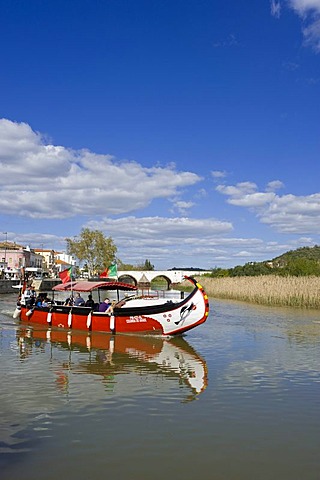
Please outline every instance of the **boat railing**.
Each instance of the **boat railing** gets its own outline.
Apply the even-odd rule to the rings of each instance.
[[[184,293],[183,291],[173,290],[161,290],[139,289],[137,292],[136,297],[143,298],[148,299],[146,298],[153,299],[158,299],[162,298],[165,299],[180,300],[184,298]]]

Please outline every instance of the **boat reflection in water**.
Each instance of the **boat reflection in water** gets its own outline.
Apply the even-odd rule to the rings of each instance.
[[[18,330],[18,339],[21,358],[25,358],[40,349],[46,349],[48,345],[55,348],[69,351],[68,361],[61,364],[60,377],[59,381],[62,387],[67,381],[67,376],[71,374],[91,374],[101,376],[103,381],[111,378],[114,383],[119,383],[122,374],[126,374],[125,383],[130,384],[127,374],[152,375],[157,378],[161,372],[161,383],[165,378],[178,380],[178,387],[182,383],[189,387],[189,392],[187,400],[194,400],[207,386],[207,368],[205,360],[201,357],[197,353],[183,337],[177,337],[167,338],[150,336],[118,335],[110,336],[93,332],[69,332],[60,330],[23,327]]]

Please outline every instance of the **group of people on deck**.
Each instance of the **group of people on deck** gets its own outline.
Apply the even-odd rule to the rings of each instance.
[[[117,303],[115,299],[111,301],[107,296],[102,303],[95,303],[91,294],[88,295],[88,299],[85,301],[80,293],[76,293],[75,297],[72,295],[65,300],[64,305],[68,306],[72,306],[81,307],[81,306],[88,307],[95,311],[112,315],[114,307]],[[40,293],[36,294],[36,292],[33,287],[28,287],[22,295],[22,298],[20,298],[21,303],[26,304],[29,308],[36,307],[47,307],[53,305],[53,301],[48,297],[46,293]]]
[[[27,287],[25,291],[21,294],[20,302],[30,308],[35,307],[47,307],[52,305],[52,299],[48,297],[46,293],[38,293],[38,295],[33,287]]]
[[[100,312],[104,312],[111,315],[113,314],[113,309],[116,303],[116,300],[111,301],[107,296],[101,304],[96,304],[93,299],[91,294],[89,294],[87,302],[83,299],[80,293],[77,293],[75,298],[72,296],[66,299],[64,305],[71,306],[82,306],[89,307],[93,310]]]

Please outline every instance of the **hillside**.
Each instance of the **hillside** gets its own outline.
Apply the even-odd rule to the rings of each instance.
[[[320,276],[320,246],[315,245],[314,247],[302,247],[295,250],[289,251],[271,260],[260,262],[249,262],[242,266],[238,265],[233,268],[226,269],[218,268],[213,269],[209,275],[211,277],[233,277],[248,276],[271,275],[278,275],[283,276],[287,275],[292,276]]]
[[[282,266],[286,265],[290,261],[300,259],[305,259],[320,262],[320,246],[316,245],[313,247],[302,247],[295,250],[288,251],[280,256],[276,257],[272,260],[273,264],[278,266]]]

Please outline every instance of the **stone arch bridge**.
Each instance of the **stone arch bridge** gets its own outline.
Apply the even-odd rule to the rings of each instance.
[[[182,282],[185,276],[197,276],[208,272],[191,270],[193,271],[179,270],[150,271],[118,271],[118,281],[124,281],[126,276],[132,278],[136,286],[148,288],[153,280],[158,277],[166,280],[167,284],[167,288],[169,289],[173,286]]]

